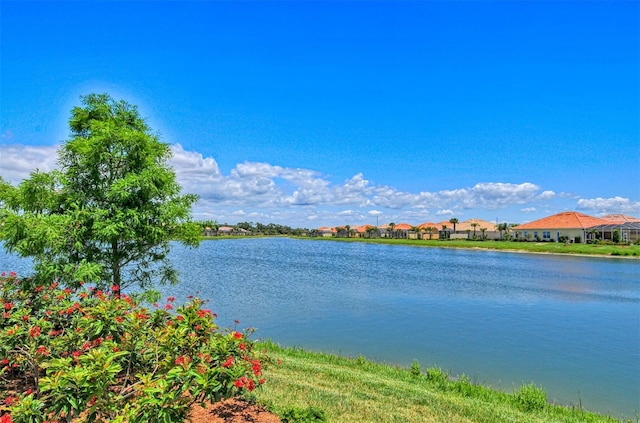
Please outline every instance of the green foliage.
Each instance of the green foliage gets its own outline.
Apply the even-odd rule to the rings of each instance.
[[[326,418],[324,411],[318,408],[312,407],[303,408],[293,407],[288,407],[282,414],[281,419],[283,423],[302,423],[325,422]]]
[[[513,398],[516,404],[521,410],[526,412],[543,410],[547,404],[546,393],[544,389],[535,385],[534,383],[526,385],[522,385],[514,394]]]
[[[145,308],[128,296],[91,287],[78,289],[64,288],[56,283],[41,284],[36,281],[3,274],[0,278],[0,416],[7,411],[14,422],[35,422],[68,420],[82,416],[83,421],[171,422],[184,421],[192,404],[206,400],[213,402],[253,390],[263,383],[262,364],[266,356],[254,348],[254,343],[246,338],[250,330],[244,333],[218,328],[211,312],[202,308],[204,302],[196,298],[181,306],[174,306],[174,298],[169,297],[163,307]]]
[[[70,120],[71,138],[62,145],[59,155],[60,170],[47,173],[36,171],[15,187],[0,179],[0,239],[8,251],[33,258],[36,274],[43,280],[58,280],[69,285],[82,281],[92,282],[104,289],[112,285],[125,287],[135,283],[146,289],[156,280],[163,282],[177,282],[176,272],[166,258],[170,240],[178,240],[189,246],[197,246],[201,229],[190,221],[191,206],[198,199],[193,195],[181,195],[174,171],[165,164],[172,154],[169,145],[159,141],[141,117],[136,108],[123,101],[116,102],[107,95],[91,95],[82,97],[83,107],[74,107]]]
[[[438,386],[445,386],[449,379],[447,373],[443,372],[440,368],[434,367],[429,367],[426,371],[426,379]]]
[[[613,232],[612,239],[613,243],[617,243],[616,244],[620,242],[620,231],[617,229],[616,228]]]
[[[416,359],[414,359],[410,368],[410,373],[414,376],[419,376],[422,374],[422,370],[419,361]]]

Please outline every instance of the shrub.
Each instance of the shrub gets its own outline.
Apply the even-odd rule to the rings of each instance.
[[[421,367],[418,360],[416,359],[414,359],[410,368],[410,373],[414,376],[420,376],[422,373]]]
[[[522,385],[514,394],[514,400],[517,407],[526,412],[533,411],[543,410],[547,404],[546,393],[544,389],[535,385],[534,383],[527,385]]]
[[[130,297],[120,293],[119,287],[113,286],[110,293],[91,288],[69,289],[54,283],[43,285],[29,279],[20,279],[12,273],[0,276],[0,395],[0,414],[10,415],[13,422],[35,422],[69,420],[81,416],[82,421],[144,422],[149,421],[184,421],[193,403],[208,400],[213,402],[251,390],[265,382],[261,377],[262,358],[247,337],[251,330],[242,333],[219,328],[214,322],[214,315],[203,307],[204,301],[194,297],[181,307],[174,305],[175,298],[169,297],[163,306],[143,307]]]
[[[303,423],[326,422],[326,417],[324,411],[320,409],[314,407],[300,408],[292,407],[285,410],[282,414],[281,419],[283,423]]]
[[[431,367],[426,369],[426,378],[431,382],[439,386],[444,386],[448,380],[448,375],[439,368],[435,367]]]

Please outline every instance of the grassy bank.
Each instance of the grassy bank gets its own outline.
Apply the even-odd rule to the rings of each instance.
[[[322,240],[344,242],[362,242],[378,244],[386,244],[428,247],[480,249],[503,251],[514,251],[534,253],[569,254],[591,255],[640,258],[640,245],[574,244],[569,244],[550,242],[525,242],[489,241],[447,240],[449,241],[405,239],[377,238],[373,239],[361,238],[300,238],[307,239]]]
[[[267,383],[255,395],[255,399],[280,415],[295,414],[309,419],[300,421],[321,421],[310,418],[323,413],[326,422],[493,422],[617,422],[612,418],[598,415],[576,408],[569,408],[545,404],[543,390],[532,385],[517,388],[514,394],[503,393],[474,384],[464,377],[452,381],[439,369],[420,369],[416,362],[409,370],[372,362],[362,358],[348,358],[290,348],[283,348],[268,342],[263,345],[280,364],[271,364],[266,371]]]

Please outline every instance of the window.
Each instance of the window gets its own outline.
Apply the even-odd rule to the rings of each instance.
[[[543,239],[549,239],[551,238],[550,233],[550,231],[543,231]]]

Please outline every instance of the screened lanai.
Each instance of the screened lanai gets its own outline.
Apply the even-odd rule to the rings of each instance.
[[[619,240],[623,242],[637,242],[640,238],[640,222],[626,222],[624,223],[619,223],[605,224],[591,227],[586,230],[586,237],[587,241],[592,241],[597,239],[602,240],[613,240],[615,231],[618,230],[619,234]]]

